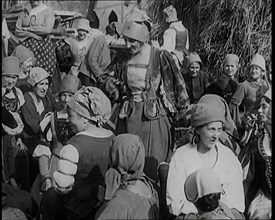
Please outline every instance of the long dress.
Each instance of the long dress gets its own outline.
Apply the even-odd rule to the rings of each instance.
[[[122,101],[118,117],[116,130],[117,134],[127,133],[136,134],[142,139],[145,149],[146,157],[144,171],[151,179],[157,181],[157,169],[160,162],[165,161],[169,162],[174,143],[173,116],[171,115],[177,111],[176,106],[184,109],[189,101],[184,81],[175,64],[171,55],[166,51],[160,51],[152,47],[150,53],[148,65],[140,64],[128,64],[124,70],[122,78],[127,86],[127,98]]]

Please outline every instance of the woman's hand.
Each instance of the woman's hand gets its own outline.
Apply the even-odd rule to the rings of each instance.
[[[28,150],[27,146],[22,142],[21,138],[18,138],[17,142],[16,143],[17,146],[19,146],[19,151],[23,152],[27,152]]]

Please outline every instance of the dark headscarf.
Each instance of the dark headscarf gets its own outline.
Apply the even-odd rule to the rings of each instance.
[[[105,199],[109,201],[120,186],[126,186],[132,182],[130,181],[140,180],[145,179],[145,175],[143,171],[145,160],[145,151],[144,146],[141,139],[137,135],[129,134],[120,134],[113,139],[112,147],[110,149],[110,163],[111,167],[106,173],[105,181],[106,183],[106,192]]]

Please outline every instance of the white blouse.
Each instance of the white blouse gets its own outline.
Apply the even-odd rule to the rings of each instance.
[[[192,173],[205,166],[197,150],[197,146],[194,146],[189,143],[177,149],[170,162],[167,183],[167,192],[166,197],[169,210],[172,214],[177,216],[182,213],[186,214],[191,213],[197,213],[197,210],[193,203],[187,201],[184,191],[184,184],[187,177]],[[221,202],[225,203],[230,208],[234,208],[242,212],[244,211],[245,207],[244,199],[243,180],[242,170],[241,165],[237,158],[230,149],[220,143],[217,143],[218,158],[215,164],[212,168],[218,175],[221,181],[224,192],[221,196]]]

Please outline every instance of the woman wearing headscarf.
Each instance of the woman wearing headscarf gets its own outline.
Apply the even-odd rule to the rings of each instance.
[[[260,104],[260,100],[263,94],[268,90],[270,86],[266,78],[266,67],[265,60],[263,56],[259,54],[255,54],[252,59],[249,65],[249,78],[238,86],[237,89],[231,99],[229,106],[230,111],[233,119],[236,125],[239,130],[244,128],[245,123],[248,116],[253,114],[257,114],[258,109]],[[243,104],[245,111],[243,116],[241,117],[239,106]]]
[[[157,193],[150,182],[149,178],[145,175],[143,171],[145,159],[145,150],[141,139],[137,135],[127,134],[120,134],[114,138],[112,146],[109,151],[110,163],[110,168],[106,173],[105,181],[106,183],[106,191],[105,198],[106,202],[101,206],[96,215],[96,219],[158,219],[158,198]]]
[[[116,125],[116,130],[117,134],[126,133],[136,134],[142,139],[145,149],[145,164],[144,173],[154,180],[157,180],[157,168],[160,162],[165,161],[169,161],[174,144],[173,118],[175,114],[181,111],[185,111],[189,104],[189,100],[184,80],[177,67],[170,53],[165,50],[160,50],[148,44],[149,30],[146,24],[150,24],[146,21],[129,21],[124,24],[122,32],[127,45],[129,54],[122,63],[122,69],[116,81],[109,80],[106,84],[114,89],[108,93],[112,94],[117,94],[114,100],[120,100],[120,107]]]
[[[242,150],[239,156],[242,165],[244,176],[245,207],[245,212],[247,219],[272,219],[271,207],[272,197],[272,137],[271,114],[272,99],[271,94],[271,88],[262,96],[260,103],[260,107],[258,110],[259,115],[254,128],[252,126],[252,134],[248,143]]]
[[[27,154],[21,155],[21,158],[18,162],[16,174],[22,182],[22,188],[28,191],[33,183],[39,171],[38,161],[33,158],[32,155],[35,148],[38,144],[40,140],[40,123],[48,112],[52,111],[52,104],[50,98],[46,95],[50,85],[51,78],[47,71],[42,68],[38,67],[31,68],[30,74],[27,80],[28,83],[31,87],[31,91],[24,93],[25,103],[22,107],[21,112],[22,120],[24,124],[24,128],[21,136],[23,143],[27,146],[28,150]]]
[[[176,216],[189,214],[190,213],[198,214],[198,211],[193,204],[187,201],[184,191],[184,186],[186,179],[190,174],[203,167],[208,167],[214,170],[218,175],[223,185],[223,193],[220,201],[227,205],[238,219],[242,218],[242,212],[244,212],[244,196],[242,180],[242,172],[241,165],[238,159],[230,149],[222,144],[218,140],[225,124],[225,117],[223,112],[211,103],[197,103],[193,108],[191,118],[191,125],[194,130],[194,135],[189,143],[177,149],[170,162],[167,183],[167,191],[166,198],[170,213]]]
[[[188,95],[190,99],[190,104],[197,103],[198,101],[203,95],[207,93],[207,91],[208,87],[212,85],[214,81],[213,80],[209,73],[203,71],[202,68],[202,61],[199,55],[195,52],[191,52],[186,58],[186,64],[187,72],[182,73],[186,84]]]
[[[72,137],[60,151],[59,155],[58,168],[53,174],[53,187],[47,190],[41,202],[41,211],[43,219],[93,219],[97,209],[104,197],[104,175],[107,170],[108,162],[108,152],[114,136],[113,132],[106,127],[111,113],[111,105],[109,100],[105,94],[99,89],[94,87],[84,87],[77,91],[67,104],[68,118],[76,135]]]

